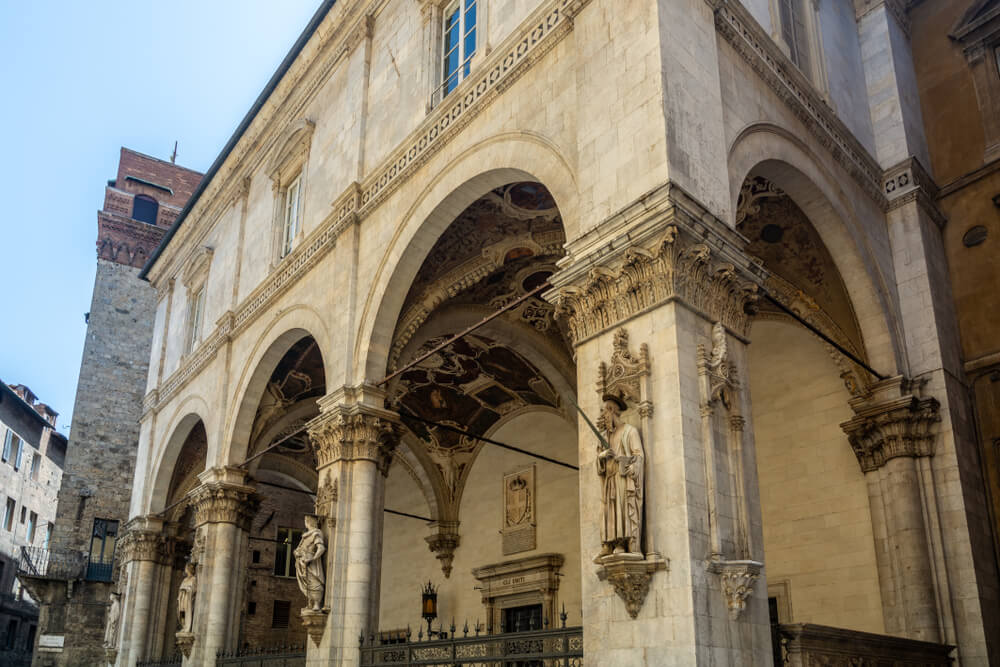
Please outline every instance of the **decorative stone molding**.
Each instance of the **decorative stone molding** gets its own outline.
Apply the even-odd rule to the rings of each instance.
[[[881,189],[882,168],[822,98],[813,85],[798,69],[776,43],[757,22],[739,0],[713,0],[716,29],[789,107],[813,135],[884,211],[887,203]]]
[[[168,563],[172,555],[172,542],[162,532],[164,522],[154,517],[135,517],[124,525],[118,548],[121,555],[121,563],[128,563],[134,561],[150,561],[158,563]]]
[[[328,520],[335,516],[334,508],[338,500],[338,479],[328,480],[324,483],[319,485],[315,501],[315,513],[319,516],[326,518]]]
[[[320,645],[326,626],[328,614],[328,610],[320,610],[302,609],[300,613],[303,625],[316,647]]]
[[[385,392],[375,387],[364,385],[357,387],[342,387],[319,400],[321,414],[306,424],[317,461],[317,466],[320,470],[338,461],[373,460],[382,474],[387,475],[393,452],[400,441],[401,431],[396,414],[375,406],[384,402]]]
[[[118,649],[115,647],[104,647],[105,657],[107,664],[112,665],[116,664],[117,657],[118,653]]]
[[[940,421],[939,404],[935,398],[919,396],[921,383],[897,377],[873,385],[873,395],[868,399],[861,398],[851,399],[850,404],[856,415],[853,419],[841,424],[841,428],[845,431],[863,472],[867,473],[878,469],[891,459],[899,457],[914,457],[933,456],[935,452],[935,441],[934,424]]]
[[[884,172],[883,179],[883,190],[889,202],[887,211],[891,211],[915,201],[922,207],[935,222],[939,228],[943,228],[947,220],[936,203],[939,192],[939,188],[915,157],[911,157]]]
[[[460,545],[460,536],[458,532],[459,521],[442,521],[436,523],[431,527],[436,531],[431,535],[424,538],[430,550],[441,563],[442,570],[446,578],[450,578],[455,549]]]
[[[600,580],[611,583],[615,591],[623,601],[631,618],[636,619],[648,592],[651,578],[656,571],[668,569],[669,562],[653,552],[644,558],[640,554],[620,553],[601,557],[597,574]]]
[[[188,632],[177,632],[175,635],[175,641],[178,648],[186,659],[190,659],[193,646],[195,642],[196,636],[194,633]]]
[[[781,624],[778,629],[786,655],[785,664],[789,667],[865,667],[887,665],[895,667],[949,667],[956,663],[950,655],[955,647],[949,645],[811,624]]]
[[[556,595],[560,585],[560,571],[565,561],[564,555],[555,553],[546,553],[474,568],[471,573],[477,579],[485,608],[487,628],[500,630],[503,608],[542,603],[543,618],[553,623],[557,610]]]
[[[247,531],[250,523],[257,512],[260,500],[253,487],[237,483],[236,479],[242,480],[245,473],[241,469],[229,468],[214,468],[201,473],[202,484],[197,487],[190,493],[191,503],[194,513],[195,525],[199,527],[207,523],[232,523]]]
[[[645,219],[630,225],[593,251],[580,258],[574,253],[558,263],[564,268],[550,279],[555,288],[544,296],[556,306],[556,317],[564,321],[573,344],[577,345],[633,317],[672,300],[680,300],[713,321],[721,321],[728,328],[744,338],[749,330],[751,313],[758,298],[758,285],[766,272],[738,249],[736,244],[742,237],[729,240],[717,221],[709,227],[683,208],[675,186],[669,184],[643,201],[646,211]],[[651,204],[653,196],[660,200]]]
[[[870,13],[884,6],[887,13],[894,17],[900,27],[909,38],[910,31],[910,23],[908,15],[908,11],[907,0],[854,0],[854,5],[856,13],[856,20],[859,22]]]
[[[745,609],[747,600],[753,592],[753,588],[763,569],[763,563],[751,560],[713,560],[709,566],[709,570],[720,575],[721,586],[731,618],[736,621]]]

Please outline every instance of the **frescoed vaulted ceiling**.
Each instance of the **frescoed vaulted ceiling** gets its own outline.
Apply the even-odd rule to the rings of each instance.
[[[797,301],[807,309],[821,309],[836,326],[845,339],[856,352],[863,352],[862,341],[853,308],[842,278],[829,251],[809,219],[789,196],[761,177],[751,177],[743,186],[737,208],[737,228],[749,241],[746,252],[762,260],[764,267],[779,279],[768,289],[798,292]],[[774,305],[764,300],[759,303],[762,311],[778,312]]]

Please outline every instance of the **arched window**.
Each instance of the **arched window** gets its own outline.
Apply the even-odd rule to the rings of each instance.
[[[155,225],[157,220],[158,208],[158,204],[155,199],[146,195],[139,194],[134,197],[132,217],[135,220]]]

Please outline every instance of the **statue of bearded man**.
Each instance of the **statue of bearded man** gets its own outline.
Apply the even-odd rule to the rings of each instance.
[[[602,414],[607,446],[602,443],[597,459],[598,473],[603,482],[602,496],[603,512],[601,527],[602,550],[600,556],[626,552],[640,554],[644,488],[644,451],[638,429],[622,420],[621,413],[628,408],[623,400],[616,396],[609,395],[604,397]]]

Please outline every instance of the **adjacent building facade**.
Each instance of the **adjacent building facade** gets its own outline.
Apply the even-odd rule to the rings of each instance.
[[[155,291],[138,277],[139,271],[175,219],[201,179],[199,173],[123,148],[116,178],[107,183],[103,208],[98,213],[97,269],[72,422],[69,450],[49,547],[22,561],[18,574],[42,605],[34,665],[97,665],[105,662],[104,631],[112,592],[119,588],[121,555],[117,540],[127,517],[138,444],[138,426],[149,361],[156,296]]]
[[[120,615],[105,630],[107,661],[130,667],[156,659],[211,666],[219,653],[302,642],[300,661],[310,665],[404,664],[413,659],[475,665],[477,655],[595,665],[935,664],[988,665],[1000,661],[1000,600],[990,482],[997,479],[993,422],[997,269],[989,254],[997,222],[986,200],[996,171],[998,3],[885,0],[343,0],[325,2],[143,269],[151,337],[144,389],[114,405],[139,421],[131,501],[121,520]],[[88,511],[78,484],[59,498],[81,516]]]
[[[39,607],[18,577],[18,564],[26,553],[47,548],[50,542],[56,517],[55,505],[62,478],[67,445],[66,438],[55,430],[58,413],[43,403],[25,385],[10,385],[0,382],[0,440],[2,447],[0,458],[0,502],[4,502],[0,522],[0,663],[14,665],[28,664],[36,636],[39,619]]]

